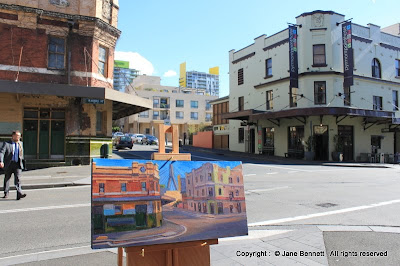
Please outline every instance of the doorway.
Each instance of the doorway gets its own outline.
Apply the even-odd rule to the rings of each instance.
[[[315,149],[315,160],[319,160],[328,161],[329,159],[329,135],[328,126],[314,126]]]
[[[254,128],[252,128],[251,130],[250,128],[250,132],[249,145],[250,145],[249,152],[253,154],[255,153],[255,134],[256,132]]]
[[[345,126],[339,125],[338,128],[338,134],[339,138],[341,138],[343,142],[343,161],[352,161],[354,160],[353,143],[354,139],[353,138],[353,126]]]

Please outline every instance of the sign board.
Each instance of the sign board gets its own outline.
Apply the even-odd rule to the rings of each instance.
[[[103,99],[97,99],[87,98],[83,98],[82,100],[84,104],[104,104],[105,100]]]
[[[165,119],[164,121],[164,125],[168,126],[172,126],[171,125],[170,119]]]

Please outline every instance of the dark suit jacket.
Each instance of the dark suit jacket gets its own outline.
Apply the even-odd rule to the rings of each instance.
[[[12,160],[13,156],[13,143],[10,139],[10,141],[4,142],[2,147],[0,150],[0,162],[3,162],[4,164],[4,170],[6,170],[9,166]],[[24,169],[23,160],[24,158],[22,153],[22,158],[20,158],[19,162],[21,169]],[[23,143],[21,142],[22,151],[23,151]]]

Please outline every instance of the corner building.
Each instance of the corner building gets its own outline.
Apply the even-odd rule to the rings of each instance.
[[[238,51],[233,50],[229,51],[230,77],[229,113],[222,117],[229,120],[229,148],[233,151],[253,153],[267,153],[272,155],[303,158],[305,149],[305,141],[312,135],[315,142],[315,160],[332,160],[332,154],[335,150],[335,139],[340,139],[344,161],[379,161],[392,162],[395,154],[400,151],[399,119],[398,96],[400,88],[400,47],[399,24],[385,28],[372,24],[365,26],[351,23],[353,58],[348,58],[354,62],[353,73],[353,85],[349,87],[344,86],[342,26],[346,16],[330,11],[318,11],[300,14],[297,18],[298,87],[290,89],[289,56],[289,28],[269,36],[263,35],[256,38],[254,43]]]

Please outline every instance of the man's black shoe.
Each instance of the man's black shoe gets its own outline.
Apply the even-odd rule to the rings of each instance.
[[[5,199],[8,198],[8,193],[5,193],[3,197],[1,197]]]
[[[17,191],[17,200],[21,200],[19,199],[26,197],[26,194],[18,193]]]

